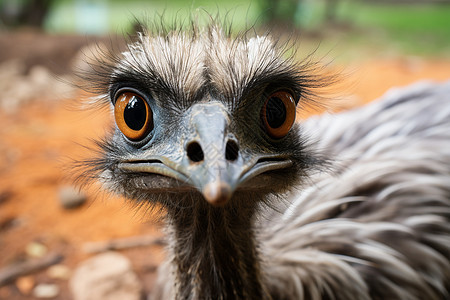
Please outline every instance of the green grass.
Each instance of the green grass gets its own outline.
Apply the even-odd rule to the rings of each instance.
[[[418,54],[436,54],[449,55],[450,51],[450,5],[406,5],[371,4],[366,2],[349,1],[343,4],[338,16],[340,20],[351,23],[355,27],[360,29],[375,30],[381,35],[386,36],[385,42],[392,43],[407,53]]]
[[[65,0],[57,2],[45,26],[49,32],[70,32],[77,31],[83,33],[124,33],[131,29],[131,26],[135,18],[142,20],[153,20],[163,13],[165,22],[171,24],[175,19],[179,22],[188,21],[191,15],[197,15],[201,18],[205,19],[209,17],[204,11],[211,13],[214,17],[217,13],[223,17],[228,16],[236,28],[243,28],[254,23],[247,24],[250,22],[255,22],[258,18],[259,11],[255,5],[248,1],[238,0],[221,0],[215,1],[205,0],[185,1],[181,0],[151,1],[125,1],[121,0],[101,1],[94,2],[98,8],[102,9],[97,16],[87,17],[81,22],[80,11],[83,9],[72,1]],[[80,22],[85,24],[92,24],[91,29],[84,30],[83,26],[80,26]],[[96,30],[94,26],[98,26]]]
[[[332,36],[336,30],[335,26],[325,26],[323,20],[325,0],[304,0],[300,8],[296,7],[297,24],[305,30],[332,30],[330,44],[335,43],[334,39],[339,39],[338,43],[349,43],[348,48],[360,45],[367,49],[386,48],[394,48],[398,52],[415,55],[437,55],[450,56],[450,5],[411,5],[375,4],[371,1],[355,0],[341,0],[338,7],[337,16],[340,23],[349,25],[336,37]],[[82,14],[84,19],[80,26],[80,6],[75,4],[83,1],[63,0],[57,2],[46,25],[49,32],[74,32],[101,34],[110,33],[128,33],[131,29],[131,25],[135,18],[152,20],[159,14],[164,14],[164,21],[169,24],[176,20],[187,23],[191,15],[197,15],[204,20],[209,16],[203,10],[213,14],[219,13],[222,17],[228,14],[228,19],[233,21],[233,29],[238,30],[257,23],[262,19],[263,9],[259,0],[246,1],[242,0],[198,0],[186,1],[182,0],[126,1],[122,0],[84,1],[85,3],[94,3],[99,6],[97,12]],[[325,35],[325,39],[330,39],[330,35]]]
[[[450,40],[450,5],[385,5],[372,5],[360,3],[353,3],[344,7],[343,13],[347,20],[352,20],[357,24],[369,26],[379,27],[397,32],[407,32],[419,34],[431,32],[442,34],[446,34]]]

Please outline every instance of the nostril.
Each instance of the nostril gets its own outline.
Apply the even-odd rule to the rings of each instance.
[[[231,140],[229,140],[226,145],[225,154],[225,158],[230,161],[234,161],[235,160],[238,158],[239,151],[239,147],[235,141]]]
[[[186,149],[187,153],[187,155],[191,161],[195,162],[199,162],[204,160],[204,154],[202,148],[199,143],[195,142],[192,142],[188,144]]]

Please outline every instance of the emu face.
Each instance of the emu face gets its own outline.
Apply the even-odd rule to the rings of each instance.
[[[106,154],[103,177],[113,188],[133,198],[148,199],[151,195],[199,193],[212,205],[219,206],[228,203],[234,194],[251,191],[266,194],[285,192],[308,168],[313,159],[303,144],[299,126],[295,123],[296,107],[298,103],[306,100],[306,95],[311,94],[312,77],[301,73],[305,68],[283,58],[283,51],[267,37],[260,37],[233,39],[212,25],[207,32],[190,34],[178,32],[162,36],[141,35],[139,41],[129,46],[128,50],[112,64],[102,68],[109,74],[107,96],[113,107],[116,124],[114,135],[104,147]]]

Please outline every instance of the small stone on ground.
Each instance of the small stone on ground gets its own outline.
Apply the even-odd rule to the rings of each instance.
[[[59,199],[62,206],[66,209],[71,209],[76,208],[80,206],[86,202],[87,198],[85,194],[81,191],[75,187],[71,186],[64,186],[59,189]]]
[[[47,299],[49,298],[53,298],[59,295],[60,291],[60,289],[58,285],[54,284],[39,284],[34,288],[33,292],[33,296],[37,298],[43,298]]]
[[[33,277],[31,276],[21,276],[23,277],[19,277],[16,281],[16,285],[20,292],[24,295],[29,295],[35,285],[35,281]]]
[[[81,263],[74,272],[69,284],[74,300],[101,300],[105,299],[112,300],[120,300],[124,299],[131,300],[140,300],[142,296],[143,288],[141,283],[133,270],[129,259],[119,253],[111,252],[101,254],[97,255]]]

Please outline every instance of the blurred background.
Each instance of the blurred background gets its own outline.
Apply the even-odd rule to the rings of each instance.
[[[311,54],[331,72],[339,72],[342,83],[335,88],[340,100],[329,106],[330,111],[346,109],[372,101],[392,87],[408,85],[419,80],[450,80],[450,0],[259,0],[249,1],[231,0],[215,1],[197,0],[193,1],[55,0],[0,0],[0,299],[74,299],[70,287],[84,276],[74,276],[78,267],[100,253],[111,250],[121,254],[127,263],[124,275],[133,277],[128,299],[138,299],[151,291],[158,264],[163,258],[160,225],[151,213],[138,211],[121,199],[105,195],[96,186],[79,189],[69,180],[73,161],[93,154],[82,147],[103,136],[112,122],[107,111],[81,110],[80,99],[86,95],[72,86],[74,70],[83,68],[85,56],[100,48],[120,48],[124,37],[133,34],[137,19],[153,21],[162,13],[164,22],[172,24],[174,20],[187,24],[192,15],[198,16],[201,22],[207,22],[208,12],[231,22],[234,33],[253,25],[261,34],[268,30],[278,37],[297,40],[299,60]]]

